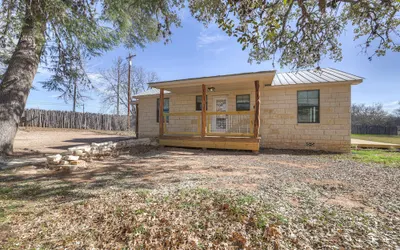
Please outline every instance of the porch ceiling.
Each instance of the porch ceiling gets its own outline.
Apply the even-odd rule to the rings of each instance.
[[[265,73],[262,75],[255,76],[234,77],[226,79],[219,79],[217,78],[212,80],[208,79],[200,81],[192,82],[187,82],[183,81],[178,84],[177,83],[171,84],[156,84],[151,87],[158,88],[163,88],[173,93],[185,94],[194,93],[202,93],[202,84],[205,84],[207,89],[211,87],[216,88],[214,93],[230,91],[239,90],[251,89],[252,91],[254,88],[254,81],[259,80],[262,87],[266,84],[271,84],[273,80],[275,73],[272,73]]]

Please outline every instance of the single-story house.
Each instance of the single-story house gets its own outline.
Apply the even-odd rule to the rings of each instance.
[[[290,149],[306,149],[339,152],[349,152],[351,147],[351,86],[362,83],[363,78],[333,68],[324,68],[316,70],[306,70],[287,73],[278,73],[274,71],[265,71],[185,79],[150,83],[150,89],[135,96],[138,115],[137,133],[139,137],[159,137],[160,145],[202,148],[213,148],[247,150],[257,151],[261,148]]]

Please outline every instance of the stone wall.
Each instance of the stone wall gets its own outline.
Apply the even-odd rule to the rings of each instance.
[[[156,106],[158,96],[142,97],[139,101],[139,138],[150,137],[157,137],[159,132],[159,125],[156,121]],[[196,95],[201,95],[201,91],[197,94],[173,94],[165,95],[165,98],[169,98],[170,111],[171,113],[190,112],[196,112]],[[236,111],[236,95],[246,94],[250,94],[251,110],[254,110],[255,94],[254,89],[242,90],[223,92],[207,93],[208,97],[208,111],[214,111],[214,102],[213,98],[217,96],[228,96],[228,111]],[[201,116],[176,117],[170,116],[167,125],[167,130],[173,132],[189,132],[196,131],[199,118],[201,121]]]
[[[316,84],[312,85],[291,87],[277,87],[261,86],[261,125],[260,129],[261,141],[261,147],[267,148],[290,149],[299,149],[322,150],[338,152],[350,152],[350,144],[351,117],[350,113],[351,101],[351,85],[347,84],[331,85]],[[313,90],[320,89],[320,124],[297,124],[297,90]],[[139,101],[139,137],[154,137],[158,136],[159,126],[156,120],[156,102],[158,95],[148,97],[142,97]],[[196,94],[172,94],[164,96],[170,99],[170,112],[195,112],[195,106]],[[208,111],[214,111],[213,98],[215,96],[228,95],[228,111],[236,111],[236,95],[241,94],[251,94],[251,110],[254,110],[255,94],[253,89],[236,91],[208,93]],[[197,127],[197,117],[182,117],[176,118],[170,117],[167,126],[168,131],[191,131]],[[199,91],[198,95],[202,95]]]
[[[261,126],[260,130],[261,138],[261,147],[283,149],[302,149],[321,150],[339,152],[349,152],[351,145],[350,137],[351,123],[351,85],[320,85],[300,87],[263,87],[261,95]],[[311,124],[297,123],[297,90],[320,90],[320,123],[316,124]]]

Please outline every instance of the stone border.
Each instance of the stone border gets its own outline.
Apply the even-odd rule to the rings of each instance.
[[[51,169],[65,169],[86,168],[86,162],[91,162],[93,158],[99,158],[105,156],[109,156],[113,154],[120,149],[138,146],[157,146],[158,144],[155,139],[145,138],[140,139],[133,139],[115,142],[111,141],[102,143],[93,143],[91,144],[68,148],[68,151],[60,154],[52,155],[46,157],[47,161],[47,167]]]

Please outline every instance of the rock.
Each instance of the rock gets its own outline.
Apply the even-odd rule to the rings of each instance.
[[[151,145],[151,141],[150,138],[143,138],[141,139],[134,139],[122,141],[116,143],[116,147],[119,148],[132,147],[142,145]]]
[[[75,161],[79,160],[79,156],[69,155],[67,156],[66,157],[65,155],[64,160],[71,161]]]
[[[90,152],[91,148],[91,146],[89,145],[82,145],[84,146],[80,146],[68,148],[68,152],[73,153],[77,150],[82,150],[84,152]]]
[[[83,154],[83,150],[77,149],[79,150],[75,150],[74,153],[74,155],[78,156],[82,156]]]
[[[47,156],[46,158],[48,163],[54,163],[52,164],[56,163],[58,164],[61,160],[62,158],[63,157],[59,154],[55,155]]]

